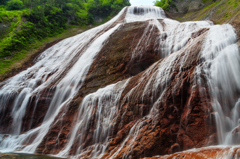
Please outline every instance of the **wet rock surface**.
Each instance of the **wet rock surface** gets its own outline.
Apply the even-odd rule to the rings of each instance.
[[[131,56],[133,51],[138,43],[148,23],[144,22],[138,22],[122,26],[120,30],[112,35],[107,43],[103,48],[92,65],[87,76],[84,84],[79,92],[75,97],[74,101],[72,101],[66,109],[67,109],[66,113],[62,119],[59,119],[58,123],[55,124],[45,140],[41,144],[44,149],[39,148],[37,152],[54,153],[59,151],[67,142],[66,138],[70,130],[70,126],[74,123],[74,117],[79,106],[83,98],[87,95],[96,91],[100,88],[108,85],[128,78],[132,76],[137,74],[143,70],[148,67],[157,60],[154,51],[154,43],[156,39],[158,33],[156,27],[150,34],[152,35],[150,40],[150,44],[147,48],[146,52],[144,52],[141,58],[137,57],[131,60]],[[52,147],[56,146],[55,141],[57,140],[61,141],[57,144],[59,144],[56,148],[56,150],[52,150]],[[63,131],[57,136],[56,134],[60,128]],[[86,147],[92,144],[91,142],[84,146]],[[62,127],[62,125],[70,125],[67,127]],[[89,141],[91,141],[91,134]],[[90,135],[92,131],[89,131]]]
[[[38,153],[51,154],[57,154],[68,142],[67,138],[75,121],[74,116],[76,116],[78,107],[82,100],[87,94],[92,93],[104,86],[132,77],[125,89],[122,95],[121,102],[121,107],[116,124],[113,128],[109,147],[103,158],[107,158],[113,149],[120,146],[122,142],[126,142],[128,146],[124,146],[115,158],[121,158],[125,157],[134,158],[168,154],[196,147],[201,147],[207,145],[209,141],[209,137],[215,133],[214,122],[209,111],[212,112],[208,97],[201,97],[199,93],[199,88],[192,89],[194,82],[194,71],[199,59],[199,54],[206,31],[202,31],[196,32],[193,36],[196,40],[189,54],[185,54],[185,49],[179,52],[174,53],[178,57],[173,64],[170,76],[164,75],[159,78],[166,78],[165,87],[157,89],[153,92],[144,89],[151,76],[155,76],[157,69],[168,58],[160,59],[155,52],[156,39],[158,32],[156,28],[150,32],[151,36],[150,43],[141,55],[132,58],[132,54],[148,24],[145,22],[137,22],[123,25],[120,31],[114,33],[96,58],[90,69],[83,86],[70,104],[68,104],[62,112],[63,116],[58,116],[48,133],[41,143],[37,150]],[[42,93],[40,97],[32,97],[32,105],[29,104],[27,113],[23,119],[23,132],[40,125],[48,108],[54,89],[49,89]],[[140,119],[143,124],[139,128],[137,136],[134,141],[126,139],[129,134],[131,129]],[[82,146],[86,148],[92,144],[92,134],[94,130],[90,128],[87,142]],[[178,62],[185,55],[187,63],[182,64]],[[145,118],[150,112],[153,106],[155,107],[150,118]],[[73,145],[70,153],[75,154],[77,148]],[[133,89],[133,91],[127,99],[123,98]],[[146,69],[155,62],[152,70]],[[148,94],[141,97],[145,90]],[[157,102],[160,95],[161,97],[161,102]],[[216,141],[212,141],[211,144],[216,144]],[[146,80],[141,81],[142,77]],[[30,139],[34,140],[34,136]],[[35,102],[38,105],[34,106]],[[6,118],[6,120],[12,121]]]
[[[240,156],[240,152],[239,147],[235,146],[237,147],[211,147],[195,149],[189,150],[190,151],[181,152],[170,155],[155,157],[151,157],[146,159],[170,159],[174,158],[183,159],[199,159],[197,158],[206,159],[211,159],[228,158],[237,158]]]
[[[177,151],[180,151],[195,147],[201,147],[208,144],[209,140],[208,138],[215,132],[214,121],[206,111],[212,111],[210,104],[209,98],[201,97],[197,88],[192,90],[194,83],[193,79],[194,69],[197,63],[199,53],[201,46],[200,40],[195,43],[190,54],[185,56],[187,56],[186,63],[182,66],[180,66],[177,59],[172,66],[172,74],[166,80],[166,88],[157,88],[155,93],[149,96],[141,97],[144,92],[144,87],[150,79],[148,79],[154,71],[146,76],[142,74],[133,77],[129,83],[125,90],[128,91],[137,86],[136,88],[124,103],[116,128],[115,132],[116,136],[110,143],[113,148],[118,146],[121,140],[125,140],[126,132],[129,132],[133,124],[141,119],[142,124],[136,134],[131,134],[137,136],[134,140],[124,141],[132,147],[125,146],[116,158],[130,157],[135,158],[158,155],[170,154]],[[154,105],[154,108],[150,118],[145,117]],[[142,75],[145,80],[139,86],[138,82]],[[167,58],[158,61],[159,65],[164,62]],[[176,52],[180,56],[184,56],[184,52]],[[161,97],[161,102],[157,101],[160,95]],[[212,144],[216,144],[216,140],[211,143]],[[151,94],[151,90],[147,90],[150,94]],[[127,92],[123,92],[125,95]]]
[[[66,107],[64,116],[58,117],[57,121],[52,127],[39,147],[37,152],[55,154],[67,143],[66,139],[70,131],[75,119],[77,109],[82,100],[86,95],[95,91],[100,88],[112,83],[128,78],[132,76],[122,95],[121,104],[116,125],[113,126],[113,133],[110,137],[110,142],[109,147],[103,158],[107,158],[115,148],[119,148],[124,141],[127,145],[123,147],[115,158],[121,158],[125,157],[134,158],[144,157],[158,155],[170,154],[179,151],[186,150],[191,148],[217,144],[216,137],[214,137],[215,131],[214,120],[211,115],[212,110],[208,96],[202,96],[198,93],[201,88],[193,88],[194,82],[194,70],[199,60],[199,54],[202,44],[202,40],[205,36],[207,30],[194,33],[192,38],[196,38],[194,44],[186,45],[186,48],[191,47],[190,53],[186,54],[185,49],[173,54],[178,57],[172,65],[170,76],[164,74],[161,78],[166,78],[165,88],[160,87],[153,92],[150,90],[144,90],[145,87],[157,71],[161,64],[168,60],[167,58],[161,59],[156,62],[157,56],[154,52],[154,45],[155,37],[153,31],[152,42],[145,53],[143,53],[141,58],[131,60],[131,54],[147,24],[143,22],[132,23],[122,26],[121,31],[116,32],[102,50],[92,65],[82,88],[71,103]],[[136,134],[131,135],[136,137],[134,141],[126,139],[129,134],[131,129],[140,119],[141,123]],[[94,128],[88,130],[89,136],[85,136],[89,140],[82,146],[88,148],[92,143]],[[147,69],[139,73],[135,71],[141,68],[147,68],[153,62],[152,69]],[[186,55],[186,63],[182,64],[177,62]],[[155,107],[150,118],[146,118],[153,106]],[[70,153],[75,154],[77,149],[73,145]],[[148,92],[142,98],[144,91]],[[161,102],[158,101],[161,95]],[[126,95],[131,92],[130,96]]]
[[[185,150],[218,144],[218,136],[215,118],[216,112],[213,108],[207,78],[209,73],[202,71],[199,76],[198,70],[205,60],[201,53],[210,29],[206,27],[193,31],[197,24],[189,25],[185,24],[170,33],[163,32],[171,27],[162,19],[154,21],[149,21],[126,23],[113,32],[94,59],[79,90],[69,101],[62,103],[63,105],[49,127],[47,132],[37,147],[35,152],[43,154],[57,154],[68,147],[67,156],[74,156],[78,158],[93,158],[97,155],[101,158],[139,158],[170,154]],[[82,50],[77,53],[74,60],[67,67],[58,78],[53,80],[48,86],[32,95],[26,107],[26,113],[22,119],[21,135],[31,130],[42,125],[54,96],[56,97],[56,88],[62,79],[68,75],[68,67],[71,68],[76,63],[78,58],[82,56],[81,52]],[[4,111],[0,111],[0,130],[2,134],[9,132],[9,126],[13,123],[11,114],[13,107],[11,101]],[[193,30],[188,38],[183,37],[184,42],[171,38],[172,34],[181,36],[178,31],[183,31],[186,26]],[[27,137],[22,149],[37,138],[37,133]],[[207,153],[213,156],[222,150],[217,148],[212,150],[204,150],[198,151],[203,154]],[[167,47],[165,41],[170,42],[169,54],[164,56],[162,54]],[[113,23],[108,29],[98,33],[96,37],[106,32],[118,24]],[[102,118],[98,115],[100,110],[104,116],[111,114],[112,118]],[[238,139],[239,126],[232,132]],[[82,128],[77,127],[83,121],[87,121],[86,126]],[[162,25],[161,30],[152,24],[158,22]],[[76,133],[71,145],[67,146],[75,132]],[[197,153],[191,153],[190,157],[198,157]],[[124,21],[125,12],[118,21]],[[74,89],[74,83],[70,83],[70,88]],[[111,119],[105,126],[104,121]],[[87,45],[95,39],[94,36]],[[234,101],[239,97],[237,93]],[[84,113],[89,113],[87,118]],[[175,155],[185,156],[180,153]],[[104,112],[105,108],[110,110]],[[51,74],[46,78],[51,78]],[[98,139],[98,135],[103,138]],[[99,155],[98,151],[103,152]]]
[[[36,155],[32,154],[13,154],[15,153],[9,154],[1,154],[0,152],[0,158],[3,159],[27,159],[25,158],[32,159],[61,159],[59,158],[53,157],[44,155],[34,154]]]

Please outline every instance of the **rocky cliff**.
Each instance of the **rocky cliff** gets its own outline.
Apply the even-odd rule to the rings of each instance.
[[[239,81],[240,75],[240,63],[239,47],[237,43],[237,37],[231,25],[213,25],[211,21],[189,22],[180,22],[166,18],[164,11],[157,7],[125,7],[117,16],[107,23],[71,38],[65,39],[44,51],[36,60],[34,65],[0,84],[0,151],[6,152],[18,151],[32,153],[49,154],[64,157],[89,158],[139,158],[170,154],[180,151],[207,146],[227,143],[231,145],[239,142],[238,131],[240,85]]]
[[[212,20],[215,24],[218,24],[229,23],[234,26],[237,31],[238,32],[239,32],[240,16],[240,5],[239,1],[231,0],[216,0],[210,1],[195,0],[191,1],[185,0],[172,0],[169,4],[169,9],[167,10],[166,11],[169,16],[174,19],[177,19],[182,22],[187,21]]]
[[[208,5],[210,3],[206,3],[206,1],[200,0],[172,0],[170,4],[169,5],[168,11],[171,13],[180,14],[184,14],[189,12],[193,12],[201,9]]]

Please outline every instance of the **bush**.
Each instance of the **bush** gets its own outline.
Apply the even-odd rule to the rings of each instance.
[[[0,0],[0,5],[6,5],[6,4],[8,0]]]
[[[7,10],[21,10],[23,7],[23,2],[20,0],[11,0],[7,2]]]
[[[0,23],[7,23],[11,24],[10,28],[6,32],[7,35],[1,40],[0,38],[0,60],[8,56],[15,56],[20,51],[27,48],[32,44],[39,40],[49,37],[54,36],[62,32],[66,29],[68,23],[75,24],[83,26],[94,23],[94,17],[101,16],[102,18],[111,17],[115,14],[121,9],[125,6],[130,4],[128,0],[53,0],[55,1],[45,0],[0,0]],[[23,10],[21,9],[26,8]]]
[[[169,4],[172,5],[173,5],[173,4],[172,0],[159,0],[161,1],[157,0],[154,4],[156,6],[160,7],[165,10],[168,11],[169,9]]]
[[[36,37],[34,25],[33,23],[28,22],[24,24],[23,24],[21,28],[21,29],[11,36],[7,38],[6,38],[4,42],[0,44],[0,58],[7,57],[5,56],[10,56],[12,51],[18,51],[26,47],[26,45],[32,42],[31,40]]]

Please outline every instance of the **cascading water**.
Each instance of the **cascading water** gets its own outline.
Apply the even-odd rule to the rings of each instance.
[[[85,153],[90,153],[87,151],[92,151],[88,158],[94,158],[101,157],[105,151],[108,145],[108,136],[110,135],[112,126],[116,122],[118,110],[117,110],[121,96],[122,92],[128,83],[128,79],[127,81],[123,81],[115,84],[110,85],[102,89],[99,89],[97,92],[90,94],[84,98],[81,104],[79,112],[77,118],[77,123],[74,127],[71,133],[69,143],[65,147],[57,156],[63,156],[67,157],[70,149],[75,141],[79,148],[78,149],[75,155],[79,157],[84,157]],[[84,152],[81,147],[86,140],[86,136],[90,133],[87,129],[93,119],[95,119],[94,129],[93,134],[93,141],[95,144],[91,146]]]
[[[72,38],[67,39],[47,50],[38,58],[38,62],[32,67],[5,82],[3,87],[1,89],[1,99],[3,99],[2,112],[10,101],[5,101],[12,98],[17,90],[21,93],[15,98],[13,109],[11,114],[13,119],[12,129],[8,138],[1,142],[0,149],[6,149],[12,151],[20,149],[25,152],[34,152],[48,131],[50,126],[61,109],[70,102],[81,86],[94,58],[101,48],[103,44],[112,33],[119,28],[120,24],[111,27],[121,14],[120,14],[107,23],[103,25],[83,33]],[[20,135],[22,118],[25,114],[28,103],[31,99],[31,95],[38,93],[56,79],[59,79],[55,87],[56,90],[42,124],[38,127],[25,133]],[[64,77],[60,77],[65,70],[67,68],[71,65],[79,52],[80,51],[79,59],[76,62]],[[33,142],[26,146],[22,145],[30,136],[36,136]],[[66,51],[65,48],[69,48]]]
[[[35,153],[53,125],[57,122],[59,116],[63,115],[65,110],[78,95],[79,90],[81,90],[89,70],[100,51],[107,44],[110,37],[127,23],[142,22],[147,23],[142,35],[132,52],[130,60],[143,57],[151,43],[151,37],[156,34],[153,29],[157,28],[158,32],[155,41],[155,53],[160,59],[139,75],[137,79],[133,77],[107,86],[85,96],[78,108],[65,143],[54,155],[62,157],[89,158],[130,158],[135,152],[135,148],[139,146],[138,141],[146,137],[141,136],[147,126],[151,131],[165,122],[158,122],[163,114],[161,106],[169,101],[165,100],[171,91],[171,96],[177,96],[176,90],[184,84],[180,83],[188,76],[184,71],[190,69],[191,58],[195,57],[193,73],[194,77],[189,77],[195,80],[190,93],[192,95],[197,88],[201,88],[201,96],[209,95],[215,118],[219,144],[238,144],[239,119],[240,95],[240,58],[236,35],[233,28],[229,25],[213,25],[211,21],[189,22],[180,23],[167,18],[161,8],[149,6],[126,7],[114,18],[107,23],[76,36],[64,40],[43,52],[37,60],[36,64],[24,71],[0,84],[0,113],[4,114],[11,105],[11,115],[12,120],[9,130],[0,130],[0,152],[12,152],[17,151],[31,153]],[[31,102],[35,102],[31,116],[33,117],[39,101],[43,98],[42,94],[52,95],[48,104],[48,108],[41,123],[34,127],[30,123],[30,129],[23,130],[23,121]],[[115,133],[116,129],[123,127],[130,109],[140,106],[133,116],[126,131]],[[181,112],[183,108],[174,106],[174,102],[169,107],[174,110],[175,114]],[[191,105],[191,100],[173,100]],[[178,142],[177,137],[182,135],[179,129],[176,138],[174,142]],[[109,148],[114,142],[119,144],[112,148]],[[169,115],[163,119],[169,118],[173,120],[174,116]],[[144,108],[144,104],[150,104],[149,109]],[[0,124],[4,122],[4,117],[0,117]],[[175,128],[171,128],[170,132],[174,134]],[[197,48],[201,48],[198,55]],[[195,50],[197,55],[192,55]],[[137,84],[131,85],[134,81]]]
[[[233,28],[227,24],[221,26],[219,25],[210,27],[210,29],[203,48],[202,49],[202,58],[204,58],[204,61],[198,69],[198,77],[203,71],[208,77],[207,84],[211,91],[211,98],[213,107],[215,111],[215,116],[217,124],[219,144],[225,144],[229,145],[233,144],[237,144],[239,140],[238,138],[232,139],[233,136],[232,131],[239,126],[239,99],[233,97],[240,92],[240,58],[239,51],[237,43],[237,38]],[[197,84],[201,84],[200,82]]]

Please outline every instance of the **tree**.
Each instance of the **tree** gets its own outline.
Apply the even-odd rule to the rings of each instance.
[[[8,0],[0,0],[0,5],[6,5]]]

